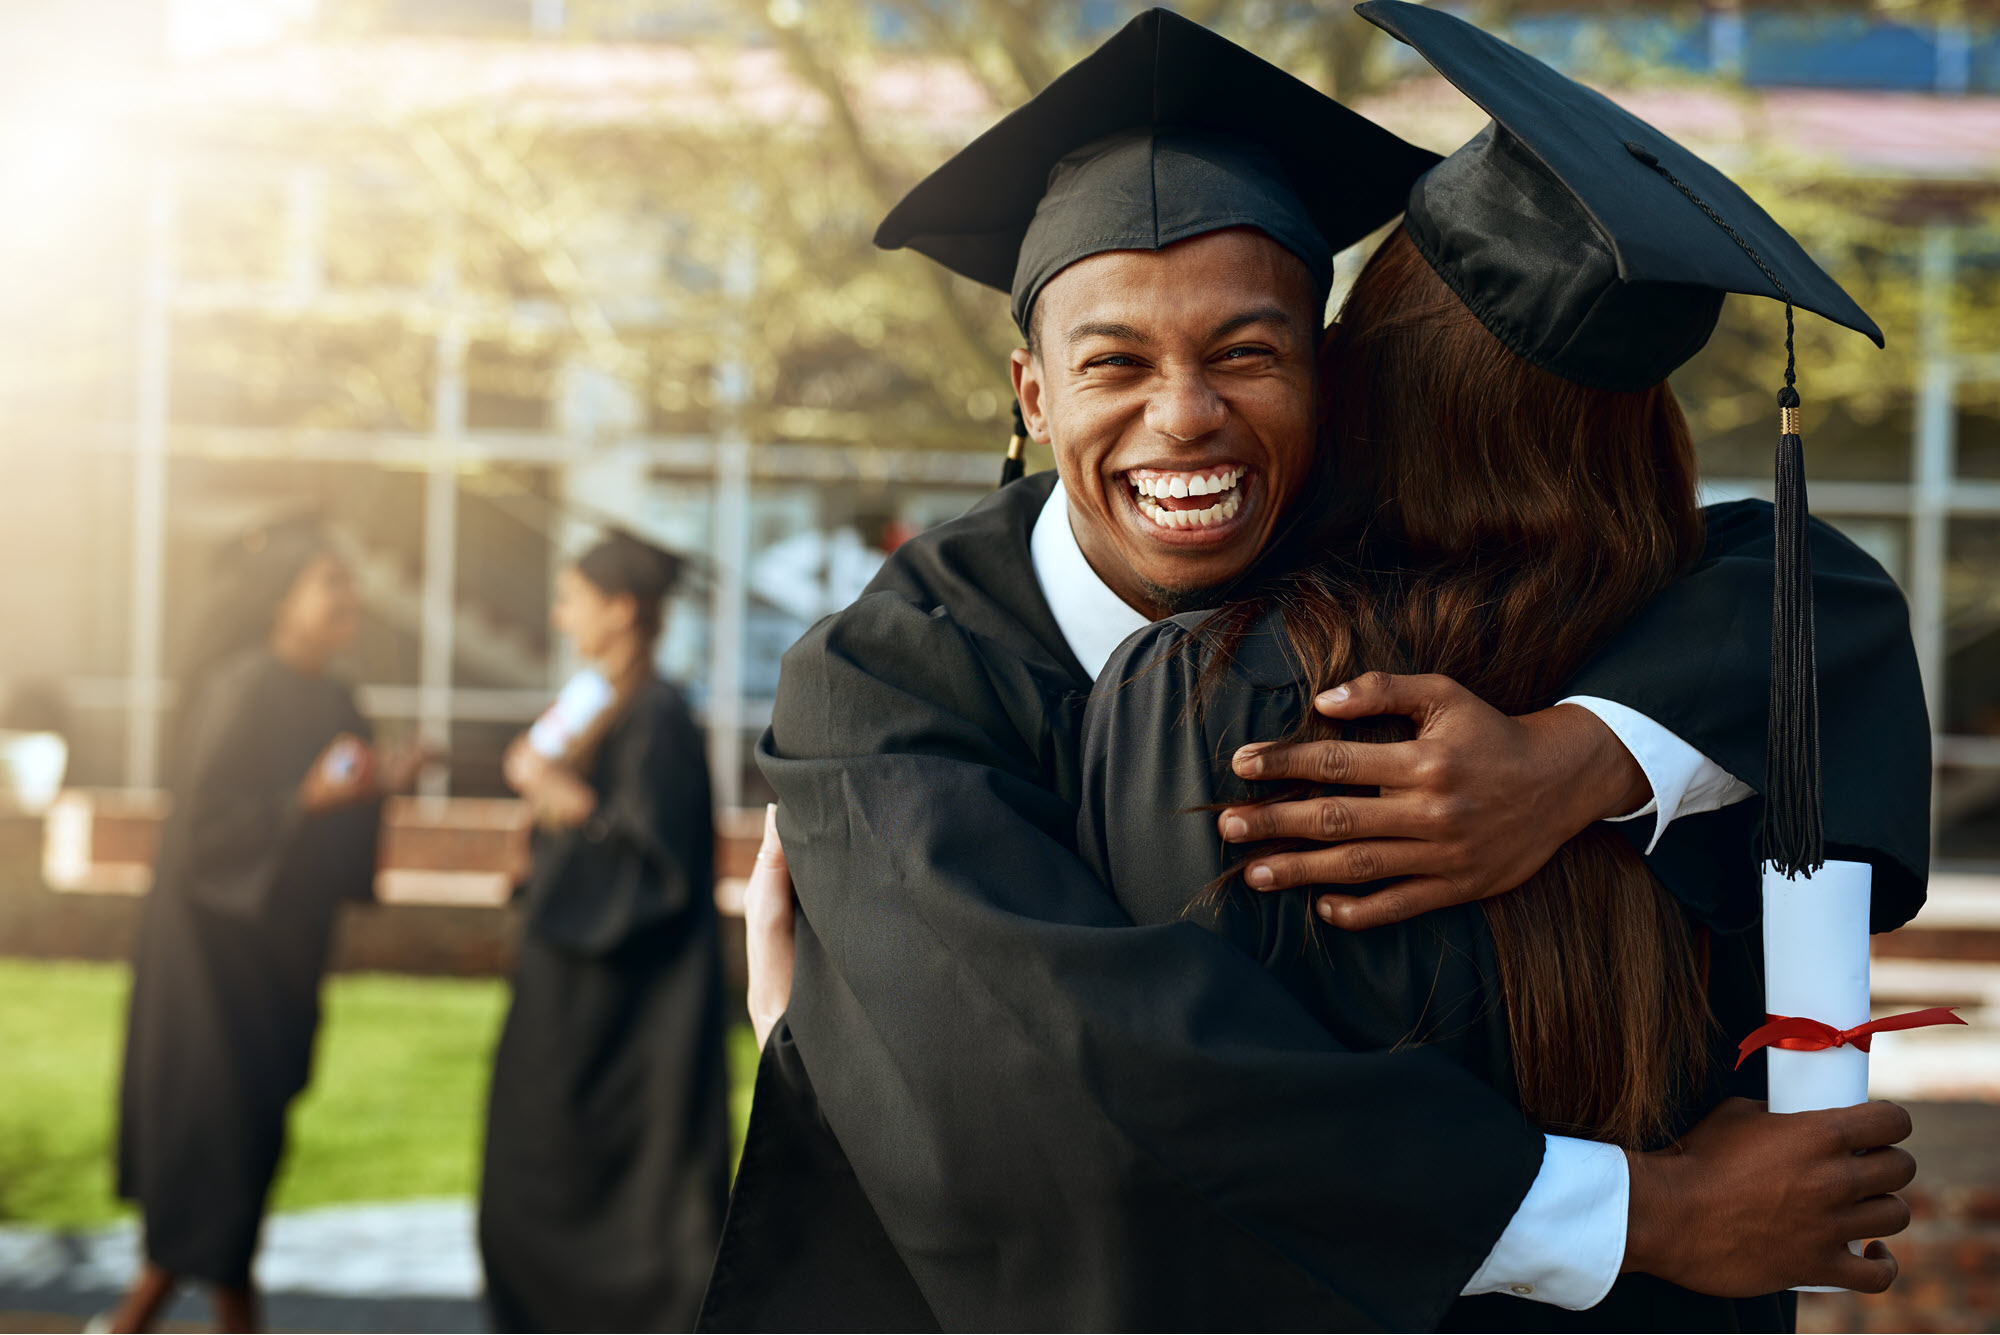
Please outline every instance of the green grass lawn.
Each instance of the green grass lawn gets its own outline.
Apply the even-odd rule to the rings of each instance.
[[[329,979],[312,1086],[293,1109],[288,1156],[275,1190],[274,1209],[285,1210],[335,1203],[474,1194],[490,1058],[507,1001],[503,981],[360,974]],[[117,1218],[126,1208],[113,1198],[112,1139],[128,970],[121,964],[0,959],[0,1221],[82,1226]],[[732,1112],[740,1145],[756,1053],[747,1027],[731,1033]]]

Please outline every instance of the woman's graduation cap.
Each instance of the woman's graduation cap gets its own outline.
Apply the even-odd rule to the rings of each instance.
[[[1250,52],[1169,11],[1147,11],[916,185],[886,216],[874,237],[880,248],[912,248],[973,281],[1010,293],[1015,322],[1028,334],[1034,301],[1047,281],[1071,263],[1108,250],[1156,250],[1210,232],[1243,225],[1261,230],[1305,262],[1323,299],[1330,287],[1333,253],[1365,236],[1401,211],[1412,180],[1438,161]],[[1019,412],[1002,484],[1021,474]]]
[[[1607,390],[1638,391],[1658,383],[1706,344],[1727,292],[1767,296],[1785,302],[1787,333],[1776,492],[1776,556],[1764,854],[1786,876],[1812,871],[1825,861],[1807,509],[1792,348],[1792,307],[1803,307],[1883,343],[1879,328],[1781,226],[1722,173],[1615,103],[1453,15],[1396,0],[1368,0],[1356,12],[1411,46],[1492,117],[1492,125],[1418,181],[1409,197],[1405,225],[1420,252],[1487,328],[1524,359],[1572,382]]]

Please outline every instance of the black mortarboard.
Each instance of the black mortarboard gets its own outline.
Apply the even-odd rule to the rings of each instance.
[[[180,670],[186,699],[193,699],[192,683],[200,680],[219,662],[268,640],[277,610],[316,556],[338,550],[321,514],[316,509],[280,514],[231,537],[212,553],[207,584],[196,607]]]
[[[1659,383],[1706,344],[1727,292],[1768,296],[1786,303],[1787,356],[1777,468],[1773,659],[1764,838],[1766,858],[1790,875],[1818,867],[1824,858],[1807,511],[1791,338],[1792,307],[1804,307],[1882,343],[1880,329],[1783,228],[1721,172],[1597,92],[1451,14],[1395,0],[1367,0],[1356,12],[1411,46],[1494,119],[1484,131],[1425,175],[1411,190],[1404,224],[1421,254],[1491,332],[1523,359],[1576,383],[1607,390],[1638,391]]]
[[[1204,233],[1242,225],[1262,230],[1305,262],[1323,296],[1330,286],[1332,255],[1397,215],[1412,182],[1438,158],[1402,140],[1246,50],[1167,10],[1145,12],[916,185],[888,214],[874,236],[878,247],[915,249],[962,275],[1011,294],[1014,317],[1024,332],[1040,288],[1063,267],[1094,254],[1127,249],[1155,250]]]
[[[613,526],[606,531],[602,538],[576,560],[575,567],[588,581],[607,594],[630,594],[646,602],[658,602],[673,592],[685,567],[684,558],[621,527]]]
[[[916,185],[885,217],[874,238],[881,248],[913,248],[968,278],[1012,294],[1015,318],[1023,327],[1040,286],[1068,263],[1109,250],[1158,248],[1232,225],[1257,227],[1296,253],[1325,284],[1333,252],[1362,238],[1401,210],[1411,181],[1437,160],[1243,48],[1171,12],[1155,8],[1142,14]]]

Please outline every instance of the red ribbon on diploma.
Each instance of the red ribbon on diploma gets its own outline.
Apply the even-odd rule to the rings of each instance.
[[[1738,1068],[1752,1052],[1766,1046],[1798,1051],[1818,1051],[1850,1045],[1864,1052],[1869,1051],[1873,1034],[1949,1024],[1967,1025],[1951,1007],[1937,1007],[1886,1017],[1843,1030],[1810,1018],[1769,1015],[1766,1024],[1749,1034],[1739,1045]]]

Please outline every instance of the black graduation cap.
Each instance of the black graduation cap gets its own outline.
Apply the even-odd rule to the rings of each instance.
[[[1706,343],[1728,292],[1767,296],[1786,303],[1787,357],[1777,467],[1773,663],[1766,784],[1765,857],[1790,875],[1817,868],[1824,860],[1807,510],[1792,349],[1792,307],[1803,307],[1883,343],[1880,329],[1780,225],[1721,172],[1607,98],[1451,14],[1396,0],[1367,0],[1356,12],[1411,46],[1494,119],[1487,129],[1428,173],[1411,190],[1404,224],[1421,254],[1491,332],[1525,360],[1579,384],[1632,392],[1658,384]]]
[[[1246,50],[1171,12],[1153,8],[1140,16],[916,185],[880,223],[874,242],[885,249],[912,248],[970,279],[1012,294],[1014,319],[1025,333],[1040,288],[1063,267],[1094,254],[1125,249],[1155,250],[1209,232],[1242,225],[1260,229],[1305,261],[1323,296],[1330,286],[1332,256],[1401,212],[1411,182],[1437,160]]]
[[[577,568],[588,578],[610,591],[631,593],[648,600],[663,600],[675,590],[686,567],[684,558],[620,525],[607,526],[602,537],[577,560]]]

